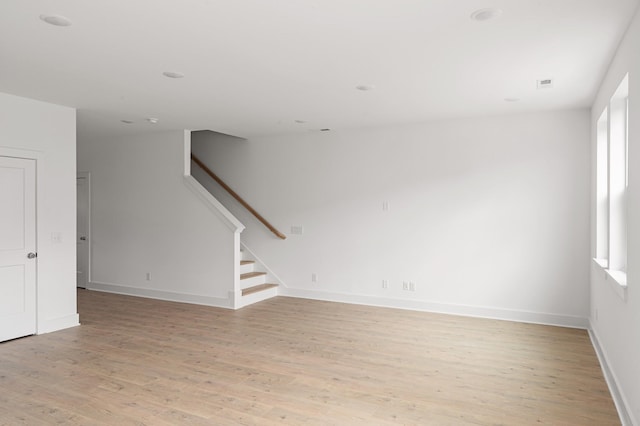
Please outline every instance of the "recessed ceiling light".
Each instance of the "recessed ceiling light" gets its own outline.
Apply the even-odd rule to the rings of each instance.
[[[470,19],[481,22],[492,20],[497,18],[502,15],[502,10],[497,8],[486,8],[477,10],[470,15]]]
[[[169,78],[177,79],[185,77],[184,76],[184,74],[179,72],[168,71],[164,71],[166,72],[163,72],[163,75]]]
[[[123,122],[121,123],[128,124],[132,124],[133,122],[134,121],[124,119],[119,121]]]
[[[42,14],[41,16],[40,14],[40,19],[49,24],[56,26],[63,26],[61,27],[71,26],[71,21],[67,18],[63,16],[57,15],[46,15]]]
[[[370,85],[357,85],[356,88],[357,90],[364,91],[369,91],[374,89],[374,86]]]
[[[505,100],[503,101],[510,102],[516,102],[521,101],[519,100],[521,99],[512,97],[508,97],[503,99]]]
[[[159,121],[159,119],[158,118],[150,117],[146,119],[149,123],[154,124],[158,123]]]

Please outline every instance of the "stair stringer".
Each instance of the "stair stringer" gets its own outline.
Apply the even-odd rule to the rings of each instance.
[[[233,232],[233,241],[231,247],[229,247],[233,254],[233,274],[230,278],[228,296],[224,307],[235,309],[239,309],[242,299],[240,279],[240,263],[241,257],[240,236],[241,232],[245,229],[245,225],[238,220],[232,213],[199,182],[191,175],[191,131],[184,129],[184,160],[183,183]]]

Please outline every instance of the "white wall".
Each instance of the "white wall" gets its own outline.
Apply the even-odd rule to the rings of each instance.
[[[74,109],[0,93],[0,155],[13,154],[37,159],[37,248],[38,252],[37,267],[37,333],[44,333],[78,325],[78,318],[76,306],[76,158],[75,154],[76,140],[75,125],[76,121]],[[52,241],[52,233],[60,234],[61,240],[58,244]]]
[[[241,238],[287,285],[280,294],[586,327],[589,305],[589,113],[584,110],[434,122],[422,125],[264,137],[243,141],[209,133],[193,133],[193,151],[211,165],[213,170],[280,230],[288,234],[292,225],[304,226],[304,235],[289,235],[285,241],[278,240],[214,186],[207,184],[219,199],[247,226]],[[415,292],[402,290],[403,280],[415,282]],[[194,168],[194,177],[210,183]],[[388,202],[390,211],[382,211],[383,202]],[[382,280],[388,280],[388,289],[382,289]],[[319,281],[310,281],[314,272]]]
[[[640,245],[640,150],[640,44],[640,12],[637,12],[602,83],[591,112],[592,144],[592,231],[591,256],[595,256],[595,158],[596,124],[597,120],[625,74],[629,72],[629,152],[628,233],[628,260],[626,301],[616,289],[617,284],[605,279],[605,273],[594,261],[591,266],[591,325],[594,336],[605,358],[605,364],[614,378],[619,396],[625,407],[631,424],[640,425]]]
[[[91,274],[89,288],[107,291],[232,308],[233,300],[228,293],[234,289],[234,233],[186,185],[184,179],[184,151],[185,133],[180,131],[133,136],[112,137],[80,133],[78,141],[78,170],[91,173],[91,219],[92,251]]]

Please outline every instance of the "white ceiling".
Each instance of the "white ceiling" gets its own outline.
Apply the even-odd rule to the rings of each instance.
[[[0,5],[0,91],[79,108],[79,125],[110,132],[133,132],[166,129],[209,129],[240,136],[411,123],[438,119],[589,106],[605,70],[639,0],[1,0]],[[502,8],[503,16],[487,23],[470,20],[473,11],[487,7]],[[72,27],[54,27],[39,19],[40,14],[60,14],[72,20]],[[553,89],[536,90],[536,79],[554,78]],[[166,70],[185,73],[184,79],[168,79],[161,74]],[[356,85],[374,85],[374,90],[358,91]],[[160,123],[153,125],[144,120],[148,117],[159,117]],[[506,102],[504,98],[519,98],[519,102]],[[128,125],[120,122],[121,118],[135,121]]]

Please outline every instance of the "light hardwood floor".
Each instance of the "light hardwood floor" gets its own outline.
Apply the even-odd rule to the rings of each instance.
[[[175,425],[293,424],[314,425],[540,425],[616,425],[620,423],[587,333],[581,330],[279,297],[236,311],[78,290],[82,327],[0,343],[0,424]]]

